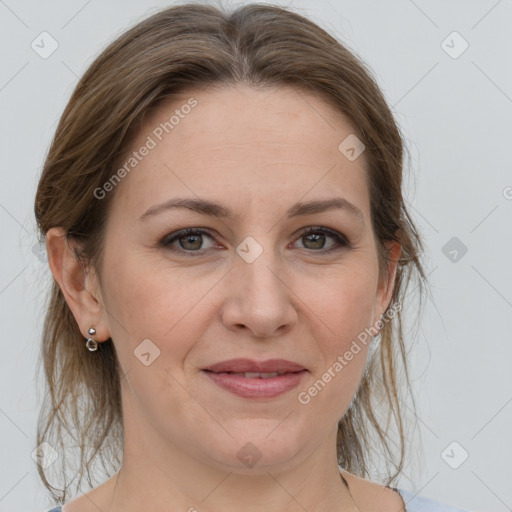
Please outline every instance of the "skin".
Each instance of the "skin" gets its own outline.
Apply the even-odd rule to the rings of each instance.
[[[398,244],[389,245],[388,273],[379,273],[376,245],[370,221],[370,205],[364,155],[350,162],[337,147],[354,130],[348,119],[317,97],[288,87],[256,89],[245,85],[194,90],[151,113],[128,153],[143,145],[156,126],[193,96],[199,103],[116,187],[106,228],[103,266],[99,275],[92,268],[84,273],[58,227],[48,231],[47,245],[52,273],[59,284],[85,339],[90,326],[95,326],[97,342],[112,338],[121,364],[125,441],[121,470],[96,489],[64,505],[63,512],[168,510],[239,511],[241,502],[245,512],[352,511],[402,510],[403,501],[395,491],[343,472],[350,486],[352,498],[342,483],[336,459],[336,427],[358,389],[368,354],[367,344],[306,406],[298,402],[298,392],[308,390],[365,329],[375,324],[390,302],[400,248]],[[282,358],[303,364],[308,371],[299,387],[275,398],[254,400],[238,397],[216,386],[201,370],[204,366],[237,357],[257,359]],[[176,197],[214,200],[233,210],[233,219],[220,219],[182,208],[169,210],[138,220],[149,208]],[[361,218],[339,209],[287,219],[284,214],[295,202],[342,197],[361,211]],[[188,227],[205,229],[211,233],[188,245],[186,236],[170,245],[181,254],[158,244],[162,237]],[[329,227],[347,238],[351,246],[339,245],[328,233],[320,243],[300,232],[310,226]],[[252,263],[247,263],[235,250],[250,235],[264,250]],[[147,367],[133,353],[145,338],[157,346],[161,354]],[[262,458],[250,469],[236,455],[249,442],[256,446]],[[334,246],[339,248],[326,255],[318,251]],[[84,348],[84,357],[95,357]]]

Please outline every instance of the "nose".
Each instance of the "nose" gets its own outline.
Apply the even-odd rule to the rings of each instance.
[[[292,329],[298,319],[296,296],[293,291],[293,283],[287,281],[287,276],[270,251],[264,251],[253,263],[249,263],[240,258],[236,258],[233,269],[225,282],[226,296],[222,310],[222,321],[228,330],[243,332],[255,337],[268,338],[282,335]]]

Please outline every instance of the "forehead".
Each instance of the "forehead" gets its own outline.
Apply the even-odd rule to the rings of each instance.
[[[222,150],[225,146],[236,147],[243,152],[245,146],[249,148],[261,144],[278,149],[286,143],[286,150],[295,145],[296,150],[316,149],[337,154],[339,142],[347,136],[357,131],[346,116],[329,104],[320,96],[289,86],[257,88],[244,85],[214,85],[207,88],[192,90],[171,101],[164,102],[146,120],[141,135],[151,132],[158,140],[167,139],[170,144],[173,138],[188,145],[196,144],[211,149]],[[195,105],[189,108],[190,103]]]
[[[170,101],[163,103],[146,117],[142,127],[124,157],[123,166],[136,151],[139,159],[117,188],[124,188],[124,199],[142,207],[182,193],[215,199],[230,198],[242,204],[247,201],[284,200],[289,196],[294,203],[307,194],[326,197],[331,192],[338,192],[364,209],[368,202],[364,154],[352,162],[340,151],[339,144],[357,131],[348,119],[317,95],[290,87],[256,88],[245,86],[218,86],[189,91]],[[145,146],[151,149],[144,151],[145,156],[139,156]]]

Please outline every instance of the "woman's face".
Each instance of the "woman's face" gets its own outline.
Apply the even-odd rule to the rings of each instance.
[[[371,226],[369,194],[366,181],[364,153],[354,159],[359,149],[352,137],[339,149],[340,144],[354,131],[347,119],[317,97],[291,88],[260,89],[241,86],[191,92],[151,113],[121,165],[127,164],[109,193],[115,193],[106,228],[100,299],[106,311],[102,321],[110,333],[122,368],[122,395],[126,439],[161,458],[172,448],[211,465],[240,472],[262,468],[278,468],[309,457],[329,438],[335,441],[336,425],[354,396],[364,370],[369,343],[357,342],[358,336],[377,321],[389,302],[392,281],[380,276],[375,241]],[[259,376],[228,375],[226,371],[244,371],[252,368],[229,365],[214,372],[204,370],[218,363],[239,358],[262,362],[272,359],[286,360],[305,370],[263,364],[262,372],[287,371],[287,375],[263,379]],[[190,201],[189,207],[171,207],[177,199]],[[336,200],[338,205],[322,207],[323,202]]]

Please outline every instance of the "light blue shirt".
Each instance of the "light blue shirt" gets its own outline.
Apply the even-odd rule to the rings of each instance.
[[[412,492],[401,489],[397,489],[404,501],[406,509],[406,512],[469,512],[434,500],[429,498],[419,496]]]
[[[429,498],[423,497],[416,495],[412,492],[401,489],[397,489],[404,501],[406,506],[406,512],[468,512],[461,509],[438,502]],[[61,507],[58,506],[47,511],[48,512],[61,512]]]

